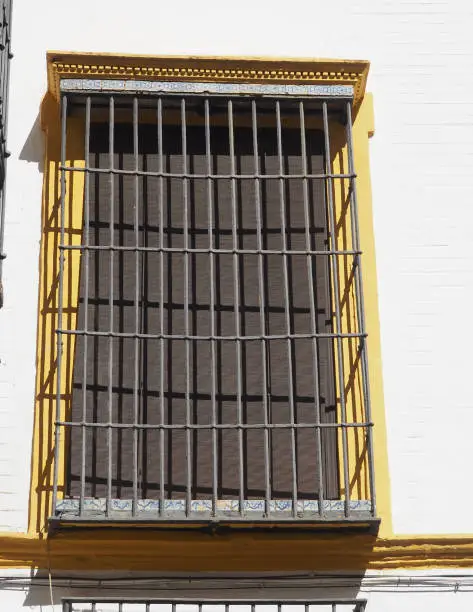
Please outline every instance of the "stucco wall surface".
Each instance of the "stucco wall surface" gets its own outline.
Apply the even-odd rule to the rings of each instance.
[[[196,612],[198,606],[190,604],[205,596],[219,602],[238,599],[254,602],[256,612],[275,612],[278,606],[262,604],[261,600],[283,601],[288,599],[306,601],[323,600],[328,602],[366,600],[366,612],[397,612],[401,609],[406,612],[455,610],[455,612],[470,612],[473,604],[472,582],[473,571],[452,570],[447,577],[443,571],[389,572],[369,572],[359,577],[343,575],[304,577],[300,576],[261,576],[255,581],[248,578],[217,575],[195,578],[153,574],[139,575],[131,573],[111,576],[100,572],[100,586],[94,573],[53,574],[50,581],[46,571],[32,575],[26,570],[1,570],[0,575],[0,608],[9,612],[31,611],[36,612],[62,612],[62,600],[82,598],[89,602],[101,599],[110,599],[112,603],[97,604],[94,612],[146,612],[143,603],[124,604],[119,608],[118,603],[121,598],[176,600],[189,600],[186,604],[176,606],[180,612]],[[333,612],[330,604],[310,607],[310,612]],[[75,604],[74,611],[91,611],[91,602]],[[281,608],[286,612],[300,612],[303,608],[299,605],[285,605]],[[222,612],[222,605],[207,606],[202,608],[208,612]],[[231,611],[248,612],[248,605],[230,606]],[[336,612],[352,612],[353,606],[339,605]],[[162,612],[172,609],[168,605],[159,607]],[[149,612],[156,610],[154,603]]]

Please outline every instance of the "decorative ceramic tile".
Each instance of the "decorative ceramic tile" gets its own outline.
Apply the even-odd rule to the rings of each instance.
[[[266,506],[264,498],[254,500],[244,500],[241,510],[243,515],[256,514],[264,515],[266,511]],[[83,502],[83,511],[91,514],[106,512],[106,498],[85,498]],[[293,508],[293,500],[283,500],[271,499],[269,503],[269,513],[273,515],[291,513]],[[296,514],[300,516],[319,512],[319,502],[315,500],[296,500]],[[137,514],[148,513],[160,514],[161,505],[159,500],[142,499],[137,502]],[[232,514],[241,512],[239,500],[217,500],[216,509],[218,514]],[[79,514],[80,506],[80,499],[63,499],[58,502],[56,509],[57,513],[66,513]],[[133,500],[110,499],[110,510],[115,513],[124,513],[131,514],[133,509]],[[186,512],[186,500],[164,500],[164,513],[168,516],[173,514]],[[212,512],[212,500],[208,499],[191,501],[191,511],[193,515],[201,513],[208,515]],[[324,500],[322,507],[323,512],[344,514],[345,509],[345,500]],[[355,513],[366,513],[371,511],[371,502],[367,500],[349,500],[349,511]]]
[[[137,507],[137,511],[140,512],[159,512],[160,506],[160,502],[157,500],[153,500],[146,499],[142,500],[138,500]]]
[[[57,502],[57,506],[56,506],[58,511],[78,511],[79,507],[79,500],[75,499],[62,499]]]
[[[201,82],[164,81],[99,79],[61,79],[60,88],[62,92],[79,91],[95,91],[104,93],[113,92],[119,92],[136,93],[141,92],[156,93],[193,94],[215,94],[236,95],[245,94],[285,96],[308,96],[322,98],[351,98],[354,94],[354,89],[352,85],[276,84],[241,83]]]
[[[132,501],[130,500],[111,499],[110,502],[110,510],[113,511],[127,511],[127,512],[132,510]]]
[[[212,501],[210,500],[192,500],[191,505],[191,511],[194,512],[210,512],[212,509]]]
[[[216,507],[217,511],[220,512],[226,513],[231,512],[239,512],[239,501],[237,500],[217,500]]]

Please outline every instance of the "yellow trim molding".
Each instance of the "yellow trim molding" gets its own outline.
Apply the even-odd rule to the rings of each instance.
[[[103,54],[50,51],[47,55],[49,92],[57,99],[59,95],[59,81],[66,78],[109,79],[117,79],[170,80],[242,82],[278,82],[294,84],[315,84],[350,85],[354,87],[355,107],[360,103],[364,95],[369,67],[369,62],[362,60],[267,58],[246,57],[234,58],[230,57],[152,56]]]
[[[117,534],[103,529],[89,529],[42,539],[24,534],[0,534],[0,568],[49,568],[55,570],[123,570],[192,572],[205,571],[243,571],[247,572],[280,571],[387,570],[406,569],[459,568],[473,567],[473,537],[427,536],[405,536],[387,539],[377,539],[370,536],[354,535],[348,539],[339,535],[275,534],[247,533],[230,536],[168,531],[150,532],[146,529],[136,531],[122,530],[118,539]]]

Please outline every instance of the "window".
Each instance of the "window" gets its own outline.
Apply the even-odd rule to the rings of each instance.
[[[47,516],[51,527],[95,523],[180,523],[192,526],[297,524],[375,528],[379,521],[375,501],[370,398],[354,162],[361,159],[362,230],[365,241],[369,208],[363,148],[367,145],[369,114],[362,103],[366,62],[356,72],[329,72],[330,83],[308,70],[308,83],[279,64],[273,82],[234,59],[212,78],[209,60],[197,60],[185,70],[162,58],[132,59],[129,67],[116,58],[108,66],[87,56],[50,54],[49,95],[43,107],[42,125],[47,129],[41,267],[37,402],[31,514],[39,529]],[[379,418],[379,376],[373,386]],[[355,133],[365,136],[352,145],[352,119]],[[371,280],[367,304],[374,303]],[[366,258],[371,276],[373,257]]]
[[[10,61],[12,57],[10,33],[11,33],[11,0],[5,0],[1,3],[0,28],[0,309],[3,304],[2,269],[2,263],[5,256],[3,252],[3,244],[5,213],[5,199],[4,186],[6,170],[6,160],[9,154],[6,148],[7,128],[8,97],[9,79],[9,71]]]
[[[84,599],[64,600],[63,607],[63,612],[364,612],[366,608],[366,600],[346,600],[332,601],[316,600],[308,601],[294,600],[274,601],[270,600],[264,601],[235,600],[224,602],[217,600],[195,601],[182,602],[184,600],[174,601],[130,599],[126,600]]]

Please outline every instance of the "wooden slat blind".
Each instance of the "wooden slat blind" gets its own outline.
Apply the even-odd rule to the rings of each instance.
[[[113,307],[114,331],[135,334],[135,290],[139,286],[139,333],[160,334],[160,308],[164,307],[164,331],[169,336],[185,334],[184,260],[188,257],[189,283],[189,331],[191,336],[209,336],[212,316],[217,337],[235,336],[235,287],[232,253],[215,254],[215,310],[210,307],[210,253],[184,253],[184,235],[187,230],[190,249],[208,249],[209,198],[207,178],[188,178],[188,227],[184,226],[183,178],[138,176],[139,196],[135,202],[135,178],[132,174],[114,176],[114,245],[135,247],[135,206],[139,207],[139,246],[174,248],[176,252],[140,252],[139,279],[135,278],[135,251],[90,251],[88,301],[86,305],[82,254],[78,326],[82,328],[86,308],[91,331],[110,331],[110,257],[114,257]],[[315,393],[319,397],[322,423],[336,423],[333,338],[318,338],[318,376],[314,381],[312,339],[292,339],[292,380],[288,380],[288,352],[286,339],[242,340],[242,387],[237,389],[236,340],[216,340],[216,389],[212,385],[211,340],[190,340],[190,397],[191,423],[204,426],[212,424],[212,406],[217,406],[216,423],[232,426],[217,432],[218,499],[238,499],[239,489],[237,394],[241,393],[243,424],[262,426],[265,421],[263,396],[267,397],[269,424],[290,424],[289,398],[293,393],[296,423],[315,423]],[[112,411],[114,424],[133,424],[133,390],[139,384],[139,423],[151,425],[161,424],[161,394],[164,394],[165,425],[186,425],[185,340],[164,339],[164,361],[160,357],[161,339],[140,339],[139,382],[134,381],[134,338],[116,338],[113,345]],[[187,477],[186,433],[184,429],[166,430],[162,449],[159,429],[139,429],[139,498],[159,498],[161,463],[164,459],[164,486],[166,499],[185,498]],[[265,472],[269,470],[272,500],[292,498],[291,429],[269,429],[269,466],[265,460],[263,427],[243,430],[244,500],[265,496]],[[279,178],[260,180],[263,249],[277,252],[263,256],[266,336],[286,334],[281,221]],[[109,338],[96,336],[88,338],[87,371],[84,381],[83,360],[84,338],[77,336],[73,377],[72,421],[82,420],[82,391],[85,384],[88,422],[108,423],[109,414]],[[258,274],[259,254],[238,254],[238,313],[241,336],[261,336]],[[310,334],[312,329],[306,254],[288,255],[291,334]],[[106,428],[91,428],[86,430],[85,496],[106,498],[109,448]],[[133,427],[112,429],[112,498],[130,499],[133,493]],[[211,427],[191,431],[192,499],[210,499],[212,495],[213,454]],[[89,230],[90,245],[110,245],[110,177],[107,173],[90,175]],[[297,490],[299,499],[316,499],[318,490],[317,447],[315,427],[296,429]],[[238,179],[236,185],[238,250],[257,250],[256,180]],[[284,180],[287,250],[300,252],[306,250],[302,178]],[[231,179],[212,180],[214,249],[233,249]],[[313,255],[317,332],[332,332],[329,256]],[[328,250],[325,180],[307,179],[309,188],[311,250]],[[337,436],[335,428],[322,430],[323,488],[327,499],[339,498]],[[165,121],[163,131],[163,166],[165,173],[182,173],[181,125]],[[205,128],[197,123],[187,126],[187,167],[190,174],[207,173]],[[155,123],[139,123],[139,170],[157,172],[160,167]],[[132,124],[115,124],[113,165],[116,169],[135,171]],[[216,123],[211,126],[211,161],[213,174],[231,174],[228,128]],[[276,128],[266,124],[258,130],[259,163],[261,174],[279,173]],[[237,174],[254,175],[254,164],[252,127],[235,125],[235,161]],[[284,173],[302,174],[300,130],[282,125]],[[68,496],[80,496],[82,429],[71,428],[68,470]],[[90,133],[90,167],[109,168],[108,124],[92,123]],[[323,133],[307,128],[307,169],[310,174],[324,173]],[[160,244],[160,205],[164,206],[164,245]],[[267,388],[263,388],[262,344],[265,352]],[[160,257],[164,257],[164,278],[160,279]],[[164,388],[160,389],[161,369],[164,373]]]

